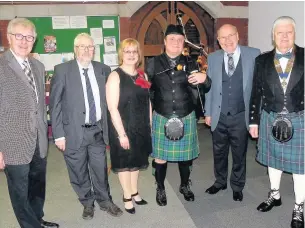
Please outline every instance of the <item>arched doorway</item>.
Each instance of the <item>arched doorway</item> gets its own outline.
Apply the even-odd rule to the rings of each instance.
[[[184,24],[187,37],[191,42],[197,45],[203,44],[207,52],[214,51],[215,46],[214,19],[207,12],[194,2],[161,1],[159,2],[149,2],[141,7],[130,19],[131,22],[130,27],[130,33],[131,37],[137,39],[141,45],[144,58],[143,64],[151,57],[161,54],[164,49],[163,41],[164,37],[164,32],[168,24],[177,24],[176,16],[179,12],[182,16],[182,20]],[[197,55],[196,51],[191,49],[190,52],[191,55]]]

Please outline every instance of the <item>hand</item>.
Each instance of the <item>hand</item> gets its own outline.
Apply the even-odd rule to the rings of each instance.
[[[204,82],[205,81],[207,76],[206,73],[199,72],[191,74],[188,78],[188,82],[194,85],[197,85]]]
[[[258,126],[250,126],[249,132],[253,139],[254,138],[258,138]]]
[[[206,116],[205,119],[205,124],[209,126],[211,126],[211,117],[210,116]]]
[[[62,140],[57,140],[56,139],[55,144],[58,148],[60,150],[64,152],[66,147],[66,140],[64,139],[60,139]]]
[[[125,134],[124,136],[120,136],[119,139],[121,147],[126,150],[129,150],[130,148],[129,140],[127,136]]]
[[[0,170],[4,169],[5,167],[4,159],[3,154],[4,153],[0,152]]]

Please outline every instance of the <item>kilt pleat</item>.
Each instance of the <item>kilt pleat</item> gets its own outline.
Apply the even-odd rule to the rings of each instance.
[[[182,118],[184,125],[184,137],[178,141],[174,141],[170,140],[165,136],[164,131],[164,126],[168,119],[155,112],[153,113],[152,130],[153,151],[151,155],[152,157],[168,161],[185,161],[194,159],[199,156],[199,147],[197,129],[197,125],[196,121],[195,112],[193,112],[186,116]]]
[[[282,143],[275,140],[272,135],[272,124],[276,118],[277,114],[272,112],[268,113],[263,110],[262,112],[259,131],[258,150],[257,156],[256,158],[258,162],[264,165],[287,172],[295,174],[304,174],[304,112],[290,114],[290,117],[288,116],[291,121],[294,128],[294,133],[292,138],[290,141]]]

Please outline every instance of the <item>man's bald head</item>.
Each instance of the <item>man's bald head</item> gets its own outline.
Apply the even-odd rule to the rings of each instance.
[[[221,47],[225,52],[229,53],[233,53],[236,49],[238,44],[239,38],[238,32],[236,27],[234,25],[228,24],[224,24],[218,29],[217,33],[218,37],[217,38]]]

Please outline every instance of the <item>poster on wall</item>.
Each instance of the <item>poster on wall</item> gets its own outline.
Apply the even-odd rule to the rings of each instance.
[[[70,16],[70,28],[76,29],[83,28],[87,28],[87,17],[85,16]]]
[[[110,36],[108,37],[104,37],[104,45],[105,53],[114,52],[116,52],[116,40],[114,36]]]
[[[96,45],[100,45],[103,44],[103,33],[102,28],[90,28],[90,34],[94,41],[95,46]]]
[[[69,17],[70,16],[53,16],[52,19],[52,28],[55,29],[65,29],[70,28]]]
[[[49,53],[56,52],[57,48],[56,41],[56,37],[54,36],[46,35],[48,36],[44,36],[44,49],[46,53]]]

